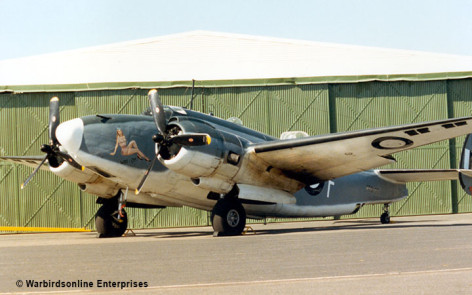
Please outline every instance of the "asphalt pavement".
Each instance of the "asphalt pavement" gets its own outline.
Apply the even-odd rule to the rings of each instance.
[[[212,237],[211,227],[145,230],[134,230],[135,234],[120,238],[98,239],[93,233],[0,234],[0,293],[56,294],[78,292],[100,294],[110,293],[205,294],[317,294],[472,294],[472,214],[394,217],[391,224],[383,225],[377,219],[344,220],[252,225],[254,231],[242,236],[232,237]]]

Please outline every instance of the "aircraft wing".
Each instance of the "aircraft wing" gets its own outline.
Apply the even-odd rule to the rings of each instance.
[[[20,164],[34,168],[36,168],[44,158],[44,156],[2,156],[4,157],[0,157],[0,160],[11,162],[15,163]],[[49,172],[49,168],[47,165],[43,165],[40,170],[48,170]],[[47,160],[46,163],[44,164],[47,164]]]
[[[422,123],[410,124],[406,125],[365,130],[286,140],[274,141],[253,145],[250,152],[273,167],[279,168],[287,175],[295,179],[308,183],[314,180],[327,180],[375,168],[395,161],[391,154],[447,139],[467,134],[472,133],[472,117],[466,117]]]

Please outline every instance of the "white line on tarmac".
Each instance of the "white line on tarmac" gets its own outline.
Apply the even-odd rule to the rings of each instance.
[[[215,287],[238,285],[255,285],[259,284],[280,283],[303,282],[315,281],[330,280],[339,280],[354,279],[374,277],[380,277],[396,275],[398,276],[403,275],[431,274],[436,273],[446,273],[455,272],[472,271],[472,267],[467,268],[446,269],[434,270],[417,271],[405,272],[395,272],[372,274],[349,275],[341,276],[331,276],[308,278],[279,279],[271,280],[240,281],[213,283],[184,284],[180,285],[155,286],[151,286],[146,289],[167,289],[190,288]]]

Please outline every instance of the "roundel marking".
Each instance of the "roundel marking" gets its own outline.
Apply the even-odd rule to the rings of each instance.
[[[412,145],[414,142],[408,139],[400,137],[386,136],[388,137],[382,137],[378,138],[373,141],[372,142],[372,146],[378,149],[397,149],[406,147]]]
[[[314,184],[308,185],[305,187],[305,191],[310,195],[315,196],[322,192],[324,186],[324,182],[319,182]]]

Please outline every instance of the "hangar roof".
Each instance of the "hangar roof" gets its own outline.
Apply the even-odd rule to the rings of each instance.
[[[472,56],[462,56],[336,44],[202,31],[190,32],[43,55],[0,61],[0,92],[79,90],[190,86],[192,78],[198,81],[195,85],[212,87],[225,86],[269,85],[281,85],[334,82],[339,83],[378,80],[386,81],[407,80],[427,80],[472,77]]]

